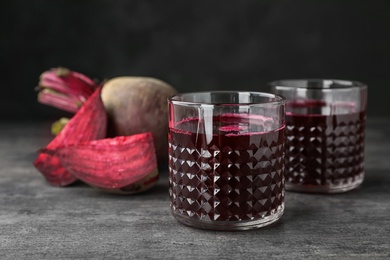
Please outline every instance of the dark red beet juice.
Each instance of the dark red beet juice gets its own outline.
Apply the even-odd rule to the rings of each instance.
[[[283,211],[284,193],[284,127],[270,132],[263,132],[260,125],[256,127],[255,118],[245,118],[232,114],[227,114],[213,119],[213,135],[208,135],[197,132],[201,123],[197,118],[185,119],[169,130],[169,146],[170,188],[171,207],[174,215],[202,222],[215,221],[247,221],[266,218],[266,217]],[[249,130],[248,125],[256,128]]]
[[[308,101],[297,103],[287,103],[287,111],[295,111],[298,113],[290,112],[286,112],[286,189],[301,191],[328,192],[337,192],[346,189],[351,189],[361,184],[364,177],[364,131],[366,118],[365,111],[361,112],[348,112],[348,104],[338,104],[337,110],[343,112],[339,114],[322,115],[321,112],[325,107],[325,103],[321,101]]]

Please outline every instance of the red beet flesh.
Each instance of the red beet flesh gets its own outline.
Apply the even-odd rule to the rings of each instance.
[[[58,157],[63,165],[69,173],[81,180],[93,186],[106,189],[113,189],[122,188],[140,181],[145,178],[157,168],[157,163],[152,134],[148,132],[130,136],[122,136],[79,143],[54,149],[43,149],[44,152]]]
[[[98,87],[98,84],[83,74],[64,68],[59,67],[46,71],[41,74],[38,86],[39,93],[38,96],[38,102],[48,105],[73,113],[77,112],[81,106]]]
[[[57,148],[74,144],[81,142],[105,138],[106,135],[107,117],[100,95],[101,91],[101,86],[92,94],[80,109],[57,136],[47,145],[46,149],[53,150]],[[49,183],[55,186],[66,186],[74,183],[77,179],[64,168],[56,155],[51,155],[44,153],[40,153],[38,157],[34,162],[34,166],[40,171]]]

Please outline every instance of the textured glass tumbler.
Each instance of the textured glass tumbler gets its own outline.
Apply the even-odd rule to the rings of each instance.
[[[174,217],[180,222],[186,225],[198,228],[218,230],[243,230],[257,228],[268,225],[276,221],[282,216],[284,209],[284,161],[285,99],[274,94],[245,92],[223,91],[221,92],[206,92],[178,94],[169,99],[169,191],[171,211]]]
[[[286,189],[295,191],[321,193],[338,193],[348,191],[358,187],[364,180],[364,145],[366,114],[367,87],[360,82],[337,80],[312,79],[314,80],[283,80],[270,83],[272,92],[287,97],[286,110]]]

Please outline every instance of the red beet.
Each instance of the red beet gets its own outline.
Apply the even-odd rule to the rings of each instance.
[[[80,73],[63,68],[55,68],[43,73],[40,78],[38,101],[70,112],[77,112],[61,131],[57,129],[55,133],[60,132],[40,153],[33,165],[41,172],[48,182],[55,186],[67,186],[79,179],[89,184],[110,192],[130,194],[145,190],[157,183],[158,177],[156,153],[161,162],[166,163],[167,151],[167,112],[166,101],[167,97],[176,93],[175,89],[160,80],[150,78],[124,77],[113,79],[104,85],[104,94],[101,86],[98,90],[96,83],[92,80]],[[106,137],[107,119],[107,112],[110,119],[111,136],[116,138],[101,139]]]
[[[69,173],[88,184],[97,187],[110,190],[122,189],[118,191],[132,193],[143,190],[147,187],[151,186],[147,184],[155,183],[158,180],[157,163],[152,134],[149,132],[130,136],[121,136],[117,137],[78,143],[53,149],[44,149],[43,152],[57,156],[60,160],[62,165],[66,168]]]
[[[57,148],[74,144],[85,141],[100,139],[106,137],[107,116],[101,98],[101,86],[92,94],[80,109],[57,136],[47,145],[46,149],[52,150]],[[34,166],[41,172],[48,182],[55,186],[65,186],[74,183],[77,179],[64,168],[57,156],[43,153],[40,153],[38,157],[34,162]]]

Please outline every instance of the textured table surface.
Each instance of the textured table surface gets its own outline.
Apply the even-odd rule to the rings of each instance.
[[[0,123],[0,259],[7,259],[156,259],[270,259],[320,259],[324,258],[343,259],[390,259],[390,119],[368,119],[368,126],[366,132],[366,178],[360,189],[343,194],[333,195],[312,195],[287,192],[285,213],[279,222],[272,226],[251,231],[231,232],[218,232],[198,230],[181,225],[170,215],[168,204],[168,189],[167,172],[162,172],[159,184],[151,190],[141,194],[129,196],[120,196],[110,195],[82,184],[64,188],[50,187],[32,165],[37,149],[46,145],[51,138],[48,124],[34,123]]]

